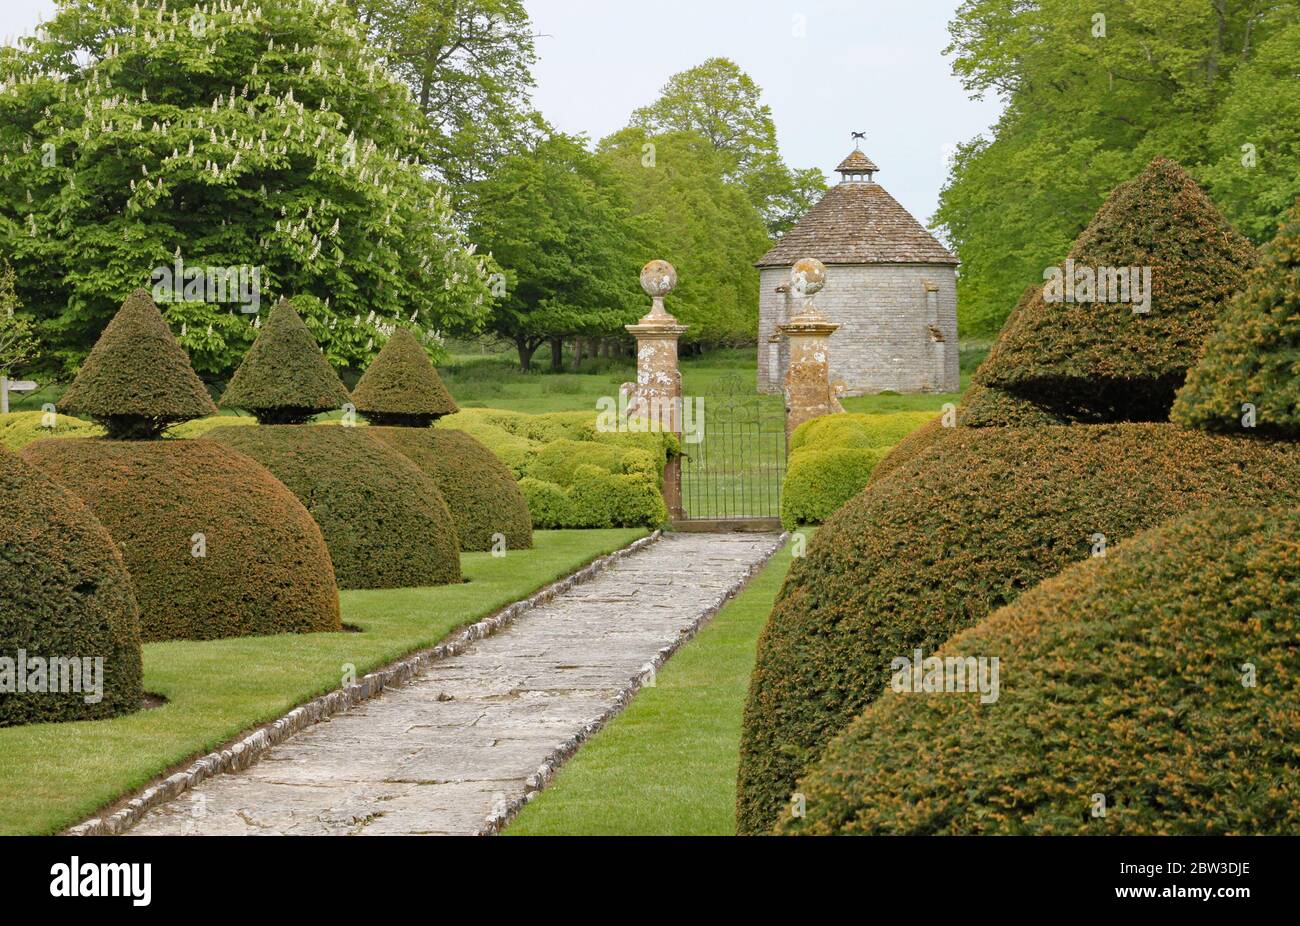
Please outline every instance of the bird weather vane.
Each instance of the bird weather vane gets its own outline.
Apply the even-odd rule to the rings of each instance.
[[[850,132],[855,144],[855,150],[860,150],[860,142],[866,138],[865,132],[854,131]]]

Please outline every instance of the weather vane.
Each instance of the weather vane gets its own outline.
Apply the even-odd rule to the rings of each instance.
[[[855,132],[850,132],[855,143],[855,150],[860,150],[860,142],[866,138],[865,132],[853,131]]]

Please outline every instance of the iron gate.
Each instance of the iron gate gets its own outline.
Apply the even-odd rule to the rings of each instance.
[[[769,521],[780,517],[780,493],[786,462],[784,397],[756,394],[753,380],[736,375],[723,378],[705,394],[685,396],[683,412],[682,506],[686,521],[719,520],[735,521],[756,520]]]

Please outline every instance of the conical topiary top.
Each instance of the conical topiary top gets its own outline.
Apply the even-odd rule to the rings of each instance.
[[[1265,435],[1300,438],[1300,199],[1296,201],[1274,240],[1263,249],[1261,266],[1249,273],[1245,289],[1235,296],[1206,345],[1201,361],[1192,369],[1174,407],[1172,418],[1178,423],[1210,430],[1247,432],[1252,426]]]
[[[139,289],[128,296],[87,357],[81,369],[59,403],[60,410],[94,419],[104,426],[111,439],[157,438],[170,425],[217,413],[216,406],[192,368],[188,356],[176,340],[147,290]]]
[[[261,423],[301,423],[322,412],[340,408],[351,400],[348,391],[322,353],[316,341],[288,299],[284,297],[275,307],[232,378],[221,400],[223,406],[246,410],[254,414]]]
[[[1193,366],[1224,302],[1237,289],[1254,258],[1253,247],[1228,222],[1185,171],[1174,161],[1158,157],[1139,175],[1116,188],[1075,242],[1061,270],[1066,292],[1049,285],[1008,321],[975,381],[981,385],[1007,390],[1067,419],[1085,421],[1166,420],[1176,392]],[[1127,295],[1128,301],[1088,301],[1083,285],[1068,281],[1071,268],[1076,280],[1085,280],[1090,271],[1097,282],[1089,294],[1099,296],[1103,279],[1111,299]],[[1137,286],[1121,288],[1111,271],[1121,271]],[[1150,270],[1150,292],[1145,287],[1145,268]]]
[[[418,339],[408,329],[398,329],[391,337],[369,367],[353,391],[353,401],[357,409],[376,425],[427,427],[438,417],[458,412],[459,408],[446,389]]]

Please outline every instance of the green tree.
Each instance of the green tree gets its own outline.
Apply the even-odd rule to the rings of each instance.
[[[778,236],[794,224],[826,188],[824,176],[819,169],[791,170],[780,157],[771,109],[761,102],[761,90],[753,80],[730,59],[711,57],[700,65],[672,76],[654,103],[634,111],[631,124],[654,135],[670,132],[694,132],[704,137],[722,157],[726,179],[741,184],[764,219],[771,234]]]
[[[761,217],[742,189],[723,180],[727,160],[708,139],[692,131],[653,135],[633,126],[602,140],[598,152],[626,192],[642,256],[669,260],[678,271],[679,285],[670,298],[670,311],[689,328],[683,339],[686,344],[713,345],[752,343],[757,333],[758,277],[752,264],[771,246]],[[647,145],[653,145],[654,159],[649,158]]]
[[[0,375],[8,377],[20,367],[33,361],[38,355],[39,345],[28,321],[15,312],[21,305],[15,292],[15,272],[6,262],[0,260]]]
[[[1244,205],[1228,212],[1256,241],[1267,240],[1288,203],[1282,176],[1300,133],[1295,121],[1267,116],[1255,100],[1261,86],[1287,101],[1300,97],[1296,81],[1281,80],[1291,63],[1273,41],[1300,8],[1296,0],[1254,0],[1187,3],[1183,0],[1102,1],[1085,8],[1073,0],[965,0],[950,26],[953,69],[973,95],[1000,94],[1007,107],[991,133],[960,148],[935,217],[964,263],[958,285],[963,331],[976,334],[995,333],[1026,284],[1042,280],[1043,268],[1057,262],[1111,189],[1158,155],[1177,159],[1219,199],[1226,191]],[[1263,125],[1269,135],[1260,150],[1274,160],[1270,168],[1245,178],[1214,177],[1210,166],[1242,157],[1241,145]],[[1235,94],[1241,128],[1216,130]],[[1246,73],[1266,47],[1272,61],[1248,81]]]
[[[448,185],[458,192],[468,183],[482,178],[531,128],[529,96],[534,84],[531,69],[536,60],[532,26],[522,0],[349,0],[372,37],[386,47],[387,60],[414,91],[415,101],[430,123],[430,159]]]
[[[421,161],[427,126],[405,83],[386,69],[348,7],[339,0],[266,0],[258,5],[202,4],[189,0],[140,4],[123,0],[61,0],[57,14],[38,36],[0,54],[0,243],[19,271],[19,287],[54,361],[75,369],[125,295],[181,260],[187,268],[257,268],[267,310],[271,294],[306,294],[319,298],[323,310],[306,318],[333,364],[363,366],[377,349],[375,335],[400,323],[446,332],[473,330],[489,312],[486,262],[465,242],[445,193]],[[232,368],[256,333],[251,315],[209,288],[163,308],[199,370],[215,374]]]
[[[551,131],[537,142],[504,158],[491,176],[470,186],[471,236],[504,270],[494,282],[494,303],[487,329],[515,343],[522,369],[529,370],[534,352],[545,342],[567,336],[604,336],[635,320],[640,302],[636,276],[644,259],[628,217],[628,207],[608,168],[585,148],[583,140]]]

